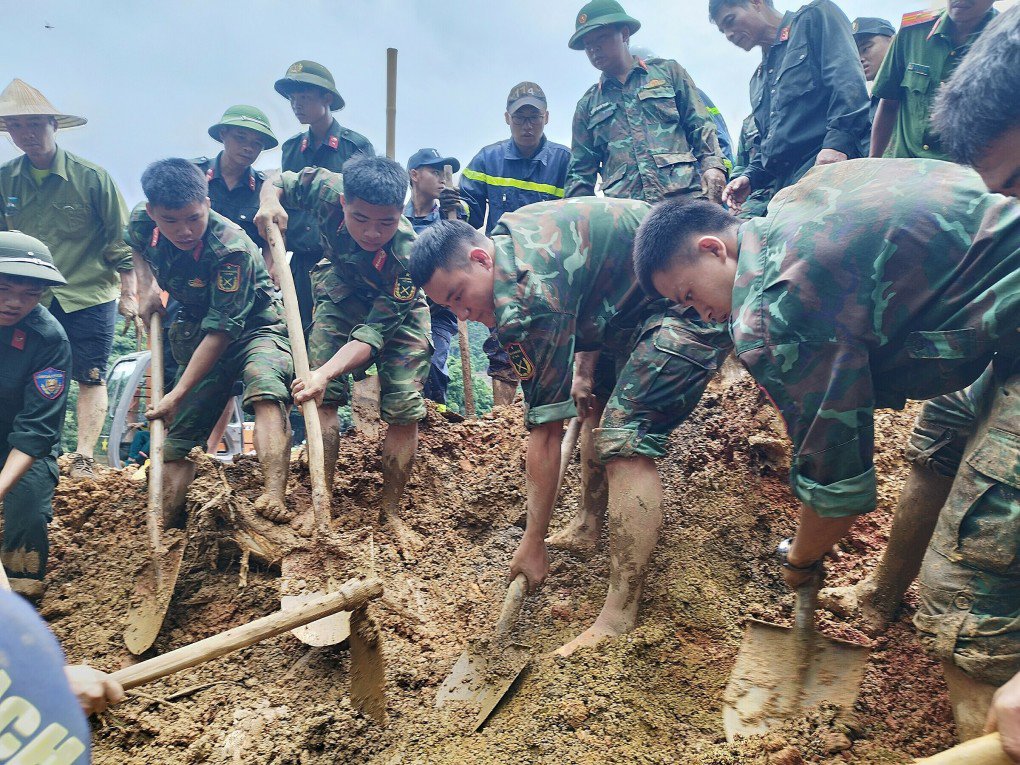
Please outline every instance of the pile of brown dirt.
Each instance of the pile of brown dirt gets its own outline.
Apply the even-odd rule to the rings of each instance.
[[[788,623],[792,599],[781,584],[770,551],[794,529],[796,507],[786,483],[781,427],[746,374],[715,381],[692,417],[673,437],[670,457],[660,463],[665,485],[665,523],[644,596],[638,630],[562,661],[547,654],[592,622],[604,599],[608,561],[605,545],[589,560],[553,550],[551,577],[537,593],[528,597],[514,640],[534,647],[534,659],[516,693],[479,734],[470,734],[467,710],[433,707],[437,688],[471,637],[483,637],[495,623],[506,584],[507,565],[523,530],[525,431],[517,408],[454,425],[431,413],[422,430],[418,461],[407,494],[405,519],[427,542],[416,563],[402,562],[378,516],[381,473],[378,445],[352,433],[343,442],[334,495],[336,531],[374,530],[373,565],[386,584],[385,600],[371,606],[384,635],[390,722],[384,730],[352,709],[348,698],[349,656],[345,645],[311,649],[287,634],[140,689],[139,695],[95,721],[96,763],[380,763],[675,763],[717,765],[744,763],[897,763],[950,746],[951,720],[938,668],[919,651],[906,615],[875,643],[857,709],[848,714],[825,708],[766,735],[732,745],[725,743],[720,714],[722,693],[742,636],[742,618],[751,615]],[[97,482],[63,480],[56,495],[50,587],[42,609],[72,660],[112,670],[132,661],[120,637],[135,572],[147,557],[144,487],[119,473],[105,473]],[[278,568],[253,562],[242,586],[239,550],[231,539],[228,507],[246,507],[260,492],[258,463],[247,459],[225,468],[229,492],[215,470],[204,469],[191,496],[218,503],[188,550],[174,602],[153,652],[166,651],[271,612],[279,606]],[[878,558],[905,468],[900,452],[913,416],[909,410],[877,417],[880,509],[852,533],[832,567],[831,583],[850,583],[862,577]],[[555,524],[564,523],[578,500],[578,467],[572,464]],[[823,631],[863,641],[867,639],[842,621],[821,618]],[[307,471],[294,464],[292,500],[307,504]]]

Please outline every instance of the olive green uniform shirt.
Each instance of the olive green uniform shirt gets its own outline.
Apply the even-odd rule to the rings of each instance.
[[[952,37],[953,23],[946,12],[920,12],[905,15],[901,27],[875,79],[872,95],[900,103],[895,130],[885,157],[949,160],[930,124],[931,109],[940,84],[948,80],[985,27],[998,12],[991,8],[975,31],[959,46],[954,46]]]
[[[55,264],[67,281],[67,285],[51,287],[51,293],[65,312],[73,312],[115,300],[119,295],[119,273],[133,270],[131,251],[121,239],[128,215],[124,201],[112,178],[105,170],[58,147],[50,174],[37,184],[30,171],[31,165],[25,154],[0,166],[0,195],[3,203],[0,230],[18,230],[42,240],[51,251]],[[43,305],[49,305],[49,298],[44,296]]]

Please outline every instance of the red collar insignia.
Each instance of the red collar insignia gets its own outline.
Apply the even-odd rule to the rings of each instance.
[[[377,271],[381,272],[385,262],[387,254],[384,250],[379,250],[373,259],[373,266]]]
[[[779,42],[784,42],[788,41],[790,34],[790,27],[788,26],[783,28],[780,32],[779,38]]]
[[[24,350],[26,341],[26,333],[21,329],[15,329],[13,332],[11,342],[11,346],[18,350]]]
[[[211,181],[214,177],[214,172],[212,168],[210,167],[207,171],[206,175],[207,181]]]
[[[251,191],[255,191],[256,187],[256,181],[254,176],[249,172],[249,187]]]
[[[159,240],[160,235],[159,228],[155,227],[153,231],[152,236],[150,242],[150,247],[155,247]]]
[[[300,151],[303,152],[306,150],[309,144],[309,140],[308,140],[307,136],[306,136],[302,138],[302,141],[300,145]]]
[[[339,146],[339,137],[331,135],[328,141],[328,145],[332,150],[337,150]]]

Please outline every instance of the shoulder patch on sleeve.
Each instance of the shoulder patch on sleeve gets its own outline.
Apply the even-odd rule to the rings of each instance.
[[[221,291],[227,293],[237,292],[240,286],[240,265],[229,263],[221,266],[218,271],[217,276],[217,288]]]
[[[407,302],[413,299],[416,293],[416,287],[409,274],[405,272],[395,280],[392,294],[395,299],[402,302]]]
[[[65,371],[50,367],[33,374],[33,379],[34,385],[43,397],[50,400],[55,400],[64,392],[66,385],[66,376]]]
[[[907,13],[902,16],[901,25],[901,29],[927,22],[936,19],[939,15],[941,11],[926,9]]]
[[[511,342],[504,347],[518,376],[522,380],[529,380],[534,376],[535,372],[534,364],[523,347],[519,342]]]

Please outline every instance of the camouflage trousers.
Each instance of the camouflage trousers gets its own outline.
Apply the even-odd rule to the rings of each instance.
[[[607,404],[598,428],[594,432],[596,455],[604,463],[619,457],[645,456],[654,459],[664,456],[670,433],[687,418],[699,401],[708,382],[732,346],[727,330],[721,326],[696,323],[683,316],[683,308],[673,307],[648,318],[634,335],[628,351],[603,350],[596,370],[595,394]]]
[[[910,460],[944,476],[956,475],[948,498],[941,512],[919,575],[920,605],[913,621],[927,650],[939,659],[951,661],[974,680],[999,686],[1020,670],[1020,370],[998,374],[991,367],[968,389],[927,402],[919,417],[907,451]]]
[[[52,500],[59,476],[55,458],[48,456],[35,460],[27,472],[11,489],[3,499],[3,537],[0,558],[14,591],[32,597],[40,595],[48,557],[48,524],[52,517]],[[4,463],[9,455],[9,447],[0,451],[0,464]],[[4,428],[0,433],[1,442],[6,445],[9,432]]]
[[[398,425],[414,423],[424,418],[426,411],[422,392],[429,373],[432,351],[430,311],[424,299],[419,297],[399,327],[386,339],[382,349],[366,367],[354,371],[353,376],[361,380],[373,362],[378,370],[380,388],[380,411],[382,420],[390,424]],[[351,336],[371,311],[371,304],[357,294],[348,294],[338,301],[331,297],[323,287],[324,270],[320,268],[312,272],[313,291],[316,298],[313,323],[308,339],[310,365],[314,369],[323,365],[343,346],[351,340]],[[335,406],[345,405],[350,399],[350,375],[345,375],[333,380],[326,389],[324,403]]]
[[[230,343],[224,353],[209,372],[186,397],[169,428],[164,449],[164,456],[167,461],[184,459],[194,446],[204,446],[232,393],[235,381],[240,379],[243,385],[243,404],[246,411],[251,412],[253,403],[261,400],[276,401],[289,407],[290,400],[290,384],[294,376],[292,355],[285,328],[282,324],[275,324],[248,331],[241,339]],[[177,358],[181,365],[177,377],[178,381],[186,368],[186,359]]]

